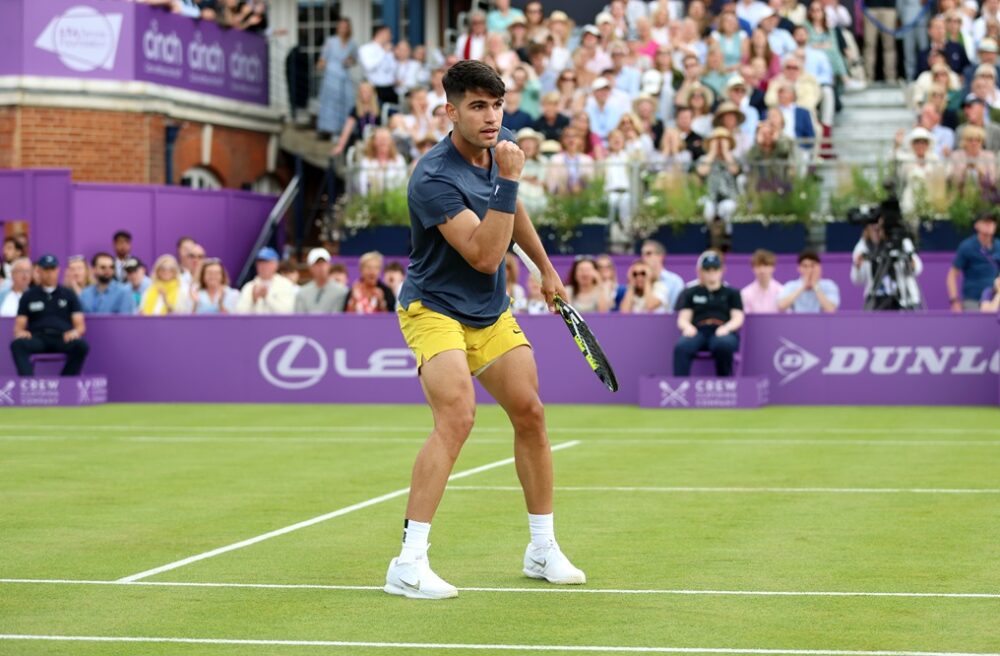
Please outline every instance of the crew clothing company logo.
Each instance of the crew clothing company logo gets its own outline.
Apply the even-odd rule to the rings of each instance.
[[[113,70],[123,22],[123,14],[103,14],[90,7],[81,5],[73,7],[52,19],[35,42],[35,47],[48,52],[54,53],[67,68],[80,72],[91,72],[98,69]]]
[[[308,388],[316,384],[326,375],[328,368],[328,357],[320,344],[313,339],[299,335],[289,335],[273,339],[264,346],[260,353],[258,363],[261,374],[271,384],[282,389],[299,390]]]
[[[689,402],[687,398],[687,393],[690,388],[690,383],[686,381],[679,384],[676,388],[672,388],[669,384],[664,381],[660,381],[659,386],[661,394],[661,398],[660,407],[689,407]]]

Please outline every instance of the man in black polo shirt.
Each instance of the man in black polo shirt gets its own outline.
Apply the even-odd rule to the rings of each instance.
[[[723,284],[723,267],[721,257],[714,251],[707,251],[698,258],[699,284],[685,289],[677,301],[678,325],[682,335],[674,347],[674,376],[689,376],[693,359],[699,351],[710,351],[716,363],[716,373],[719,377],[732,375],[734,354],[739,349],[739,336],[737,332],[745,321],[740,291]]]
[[[78,376],[89,350],[88,344],[82,339],[85,329],[84,317],[79,299],[73,291],[58,284],[59,272],[58,261],[52,254],[42,256],[37,262],[39,284],[29,288],[20,300],[14,327],[14,340],[10,346],[19,376],[34,376],[34,367],[30,360],[31,355],[43,353],[66,353],[66,360],[61,376]]]

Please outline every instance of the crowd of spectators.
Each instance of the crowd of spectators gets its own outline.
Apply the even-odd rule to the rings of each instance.
[[[268,29],[267,10],[268,0],[126,0],[138,3],[161,7],[173,13],[189,17],[194,19],[214,22],[226,28],[256,32],[263,32]]]

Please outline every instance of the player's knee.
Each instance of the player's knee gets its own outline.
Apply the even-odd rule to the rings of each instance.
[[[455,457],[467,439],[473,428],[475,416],[475,407],[454,406],[447,414],[447,418],[438,422],[437,431],[449,448],[455,450]]]
[[[545,436],[545,424],[544,407],[537,395],[534,398],[526,400],[513,409],[512,416],[513,422],[519,433]]]

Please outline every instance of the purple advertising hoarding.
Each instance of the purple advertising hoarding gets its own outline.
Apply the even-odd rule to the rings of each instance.
[[[0,71],[6,74],[129,81],[140,80],[262,105],[269,104],[267,41],[259,35],[221,28],[209,21],[198,21],[145,5],[111,0],[5,0],[0,6],[0,24],[22,26],[17,36],[0,44],[0,61],[6,61]]]
[[[87,338],[92,347],[85,372],[108,375],[111,402],[420,403],[423,399],[413,359],[402,338],[394,315],[274,317],[89,317]],[[1000,359],[996,316],[986,315],[842,313],[830,316],[749,316],[741,349],[742,376],[767,378],[771,404],[860,405],[997,405]],[[641,377],[672,375],[672,349],[679,335],[672,316],[605,315],[587,317],[622,382],[620,393],[610,394],[590,371],[558,316],[527,316],[519,319],[536,352],[543,401],[550,403],[638,404]],[[0,320],[0,344],[10,343],[12,321]],[[0,357],[0,376],[11,376],[14,370],[9,356]],[[709,365],[695,372],[709,375]]]

